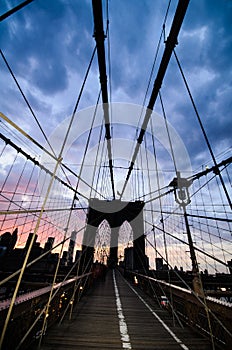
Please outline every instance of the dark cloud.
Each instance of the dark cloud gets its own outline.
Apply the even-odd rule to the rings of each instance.
[[[16,76],[25,89],[26,95],[39,116],[41,123],[48,127],[72,112],[95,42],[93,35],[93,15],[90,1],[73,1],[65,0],[49,1],[37,0],[1,23],[0,44]],[[179,43],[176,49],[205,128],[215,150],[223,144],[229,144],[231,124],[231,64],[232,44],[231,23],[232,19],[231,2],[226,0],[200,1],[191,1],[179,36]],[[110,55],[111,85],[113,101],[135,103],[142,104],[162,27],[168,1],[109,1],[109,41],[105,40],[107,66],[108,64],[108,42],[110,46]],[[174,58],[172,57],[162,87],[162,93],[168,118],[182,138],[194,162],[197,158],[198,153],[202,153],[205,148],[205,143]],[[4,72],[1,100],[2,109],[14,114],[23,108],[23,103],[18,102],[19,94],[10,77],[2,61],[0,69]],[[92,76],[81,103],[83,107],[93,104],[95,92],[99,90],[99,76],[96,58],[91,71]],[[177,2],[172,2],[167,20],[165,31],[168,36]],[[162,39],[159,54],[152,81],[153,84],[165,44]],[[104,24],[106,29],[106,2],[103,0]],[[9,2],[3,1],[2,13],[8,9]],[[158,99],[154,109],[163,114]],[[53,116],[50,123],[45,119],[45,115]],[[16,6],[17,2],[12,0],[10,7]],[[125,135],[130,135],[130,130],[125,130]],[[150,88],[146,103],[150,97],[151,87]]]
[[[86,58],[86,51],[84,48],[86,41],[83,35],[83,31],[89,31],[85,24],[85,6],[85,2],[81,3],[72,12],[73,6],[69,7],[64,1],[49,2],[39,1],[27,6],[24,10],[13,15],[2,24],[3,28],[3,33],[0,39],[2,48],[15,74],[29,81],[44,93],[49,94],[54,94],[67,88],[68,82],[67,68],[75,70],[78,66],[79,57]]]

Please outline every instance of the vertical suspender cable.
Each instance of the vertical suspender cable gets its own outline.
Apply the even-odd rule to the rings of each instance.
[[[93,168],[93,172],[91,184],[90,199],[92,196],[92,191],[94,184],[94,180],[95,178],[97,165],[100,151],[101,140],[102,138],[103,128],[103,124],[102,124],[100,129],[99,138],[96,154],[95,160]],[[97,187],[97,183],[98,183],[96,180],[96,189]]]
[[[42,217],[44,210],[45,212],[45,207],[48,200],[49,195],[55,178],[56,178],[56,173],[58,169],[61,165],[63,152],[73,123],[78,102],[77,102],[67,130],[60,150],[59,155],[56,159],[56,161],[52,176],[49,182],[45,198],[44,199],[36,225],[35,229],[34,230],[32,238],[25,257],[18,279],[11,301],[11,302],[6,318],[2,333],[0,340],[0,350],[2,347],[5,335],[8,325],[12,311],[21,282],[24,272],[26,268],[29,257],[35,238],[36,234],[38,231]],[[53,283],[54,285],[55,279],[55,278],[54,278]],[[92,63],[93,55],[92,57],[91,61]],[[50,299],[48,303],[49,305],[50,301]],[[64,240],[66,237],[65,235]]]
[[[23,263],[17,283],[13,294],[9,308],[3,328],[0,341],[0,349],[2,349],[3,342],[5,337],[5,335],[10,318],[16,298],[22,278],[30,255],[35,238],[36,234],[37,234],[42,217],[48,198],[54,179],[62,158],[63,147],[62,147],[60,155],[58,159],[57,160],[54,171],[53,170],[53,175],[50,181],[46,195],[41,210],[35,229],[29,246]]]

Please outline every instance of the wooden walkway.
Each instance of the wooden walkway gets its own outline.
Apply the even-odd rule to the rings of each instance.
[[[55,326],[49,330],[42,343],[41,350],[64,350],[73,349],[88,350],[95,349],[108,350],[113,349],[160,350],[184,349],[187,350],[210,350],[211,347],[208,341],[193,333],[187,328],[182,329],[180,326],[173,326],[171,317],[166,310],[161,309],[159,306],[152,302],[150,298],[133,286],[131,288],[118,271],[109,271],[105,281],[98,282],[97,286],[87,295],[82,299],[73,313],[73,320],[64,320],[61,326]]]

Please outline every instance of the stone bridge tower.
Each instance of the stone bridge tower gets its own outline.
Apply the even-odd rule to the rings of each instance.
[[[122,200],[105,201],[97,199],[90,199],[87,217],[87,224],[82,243],[82,272],[84,269],[89,270],[87,266],[89,261],[89,268],[92,264],[94,255],[94,247],[97,229],[100,224],[103,220],[107,220],[111,228],[110,253],[108,267],[112,267],[116,266],[118,259],[118,242],[119,230],[122,224],[126,221],[130,222],[133,232],[133,252],[134,270],[143,270],[148,268],[147,258],[145,254],[145,240],[144,231],[143,212],[144,202],[140,201],[130,202],[120,201]]]

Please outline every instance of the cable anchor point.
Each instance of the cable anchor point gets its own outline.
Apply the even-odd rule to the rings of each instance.
[[[192,181],[185,178],[181,177],[180,172],[177,172],[177,177],[174,178],[169,185],[169,187],[173,187],[174,189],[175,201],[182,206],[186,206],[191,202],[190,198],[189,189],[190,185],[191,187]]]

